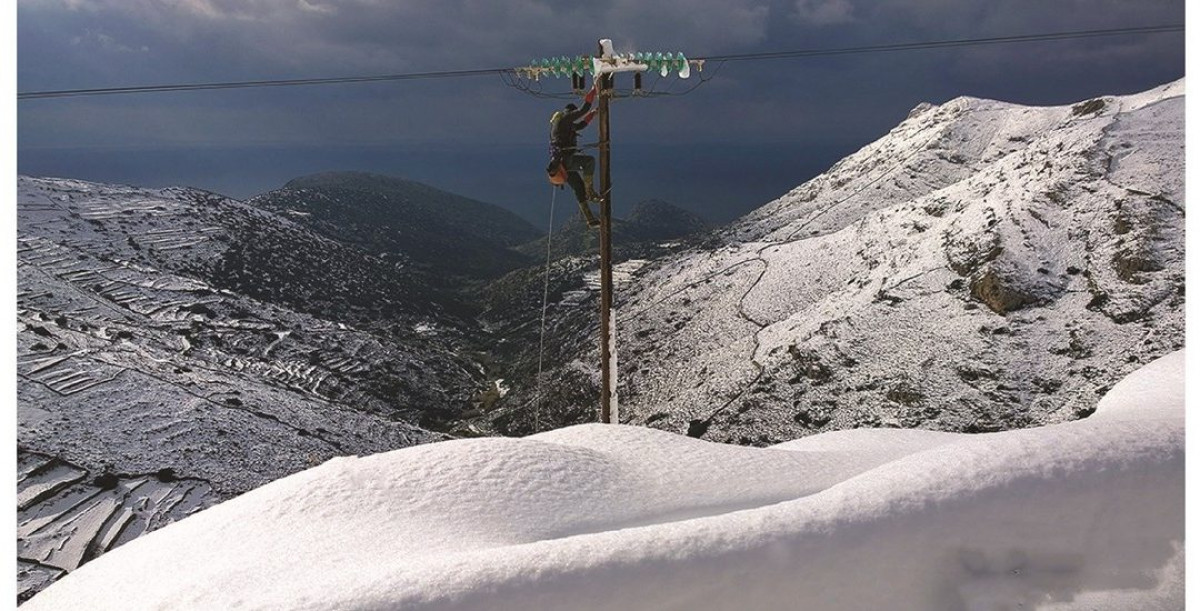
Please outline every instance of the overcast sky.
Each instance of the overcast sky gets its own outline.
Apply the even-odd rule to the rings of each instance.
[[[433,0],[17,0],[18,91],[30,91],[192,82],[329,77],[517,67],[541,56],[592,54],[597,37],[613,38],[618,50],[677,51],[697,57],[1184,23],[1184,0],[620,0],[609,2]],[[18,170],[22,173],[158,186],[184,184],[243,198],[278,187],[291,178],[320,170],[355,169],[398,175],[513,209],[543,224],[551,192],[543,176],[548,115],[562,102],[528,95],[493,76],[328,86],[165,93],[18,102]],[[1063,104],[1099,95],[1132,93],[1180,78],[1184,72],[1184,35],[1173,33],[876,54],[709,64],[702,75],[710,79],[685,95],[619,101],[613,105],[613,180],[618,214],[639,199],[661,198],[725,222],[786,192],[887,131],[921,101],[940,103],[962,94],[1035,104]],[[682,93],[697,82],[671,77],[655,84],[657,89]],[[561,79],[542,82],[547,91],[562,92],[568,83]]]

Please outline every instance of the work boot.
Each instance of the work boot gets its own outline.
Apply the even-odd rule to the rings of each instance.
[[[597,193],[594,188],[594,176],[590,175],[584,175],[583,178],[586,192],[586,196],[589,201],[597,202],[601,201],[601,197]]]
[[[593,228],[598,228],[600,225],[600,221],[594,215],[590,209],[590,207],[586,202],[578,202],[581,213],[588,227]]]

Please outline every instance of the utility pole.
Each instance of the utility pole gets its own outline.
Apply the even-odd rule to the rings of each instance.
[[[600,306],[600,352],[601,358],[600,421],[604,423],[619,422],[616,403],[616,380],[615,329],[613,325],[611,309],[613,297],[612,262],[612,229],[611,214],[612,208],[611,161],[610,102],[613,92],[613,74],[599,74],[598,110],[600,191],[601,195],[600,210],[600,277],[601,283]],[[600,41],[600,53],[603,58],[606,52],[604,41]]]
[[[692,63],[702,70],[703,60],[689,61],[680,53],[641,53],[615,54],[611,39],[599,39],[599,55],[593,57],[577,56],[573,58],[564,57],[536,60],[529,66],[515,69],[516,73],[532,80],[538,80],[543,76],[572,76],[573,83],[582,83],[584,73],[591,72],[598,91],[597,117],[599,134],[600,210],[600,338],[601,382],[599,420],[604,423],[619,422],[617,394],[616,331],[612,315],[613,295],[612,252],[612,205],[610,103],[615,96],[614,74],[618,72],[635,72],[635,94],[640,93],[642,71],[657,70],[664,78],[672,71],[678,71],[679,78],[688,78]]]

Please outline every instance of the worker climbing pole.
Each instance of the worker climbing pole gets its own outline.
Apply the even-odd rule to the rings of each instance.
[[[610,103],[617,97],[614,81],[615,73],[634,72],[634,95],[641,92],[642,72],[657,69],[664,78],[672,71],[677,71],[680,78],[688,78],[693,64],[702,69],[702,61],[689,61],[680,53],[643,53],[615,54],[610,39],[600,39],[598,55],[592,57],[556,58],[535,61],[529,66],[515,70],[530,79],[537,80],[545,76],[571,76],[574,91],[582,89],[586,73],[591,72],[594,86],[584,99],[585,103],[582,109],[570,104],[551,121],[557,127],[557,120],[572,120],[562,129],[575,128],[570,134],[571,139],[565,146],[575,150],[574,134],[591,121],[590,106],[594,97],[598,97],[595,116],[598,120],[599,140],[598,144],[600,184],[598,193],[592,189],[592,168],[584,161],[562,164],[560,150],[552,152],[552,161],[547,170],[552,183],[560,185],[574,178],[579,182],[571,185],[580,201],[581,211],[589,226],[598,227],[600,240],[600,340],[601,380],[599,420],[604,423],[619,422],[617,391],[616,332],[613,314],[611,138],[610,121]],[[593,219],[585,200],[598,201],[600,218]]]

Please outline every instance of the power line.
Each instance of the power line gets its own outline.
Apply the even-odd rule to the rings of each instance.
[[[756,53],[735,55],[715,56],[703,58],[707,61],[734,61],[828,56],[848,54],[891,52],[901,51],[1029,42],[1055,41],[1121,35],[1170,33],[1184,31],[1184,25],[1162,25],[1157,26],[1088,30],[1040,34],[908,43],[838,48]]]
[[[517,74],[514,68],[494,68],[490,69],[425,72],[382,75],[300,79],[251,80],[243,81],[168,84],[157,85],[19,92],[17,98],[23,100],[126,94],[298,86],[398,81],[499,75],[512,85],[511,78]],[[1087,30],[1037,34],[849,47],[768,52],[704,57],[695,59],[716,62],[818,57],[855,54],[898,52],[902,51],[1064,40],[1125,35],[1175,33],[1185,31],[1182,24]]]
[[[266,80],[175,84],[43,91],[18,93],[18,100],[124,94],[211,90],[249,88],[337,84],[412,80],[490,75],[511,72],[508,68],[429,72],[368,76],[298,79]]]

